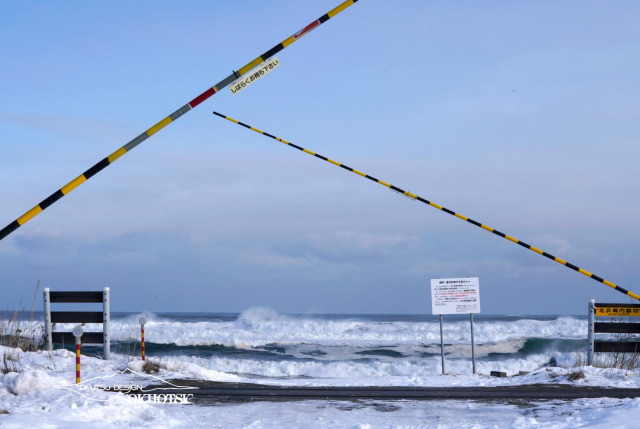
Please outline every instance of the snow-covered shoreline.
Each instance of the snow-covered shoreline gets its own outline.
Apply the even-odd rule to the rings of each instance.
[[[609,398],[534,402],[527,405],[510,403],[509,400],[486,403],[475,401],[312,401],[268,403],[222,404],[207,407],[172,403],[155,403],[133,400],[122,393],[106,392],[96,389],[78,389],[75,385],[75,354],[66,350],[28,352],[0,346],[0,354],[11,361],[14,370],[0,376],[0,428],[44,427],[53,428],[80,427],[107,428],[120,426],[166,428],[193,427],[249,427],[256,428],[279,427],[471,427],[478,428],[501,427],[524,428],[542,427],[559,428],[612,426],[618,428],[633,427],[640,414],[640,399],[613,399]],[[640,388],[639,372],[589,367],[569,368],[543,368],[519,377],[498,378],[485,375],[442,375],[426,377],[391,377],[331,379],[264,380],[267,384],[353,386],[380,385],[443,386],[508,386],[538,384]],[[89,356],[82,356],[82,380],[85,387],[93,384],[142,386],[170,379],[195,379],[232,382],[257,382],[239,376],[205,369],[184,361],[164,359],[159,373],[147,376],[142,370],[142,361],[123,355],[117,355],[108,361]],[[582,376],[573,379],[578,370]]]

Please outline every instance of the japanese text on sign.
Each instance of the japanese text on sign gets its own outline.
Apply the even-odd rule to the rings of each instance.
[[[240,78],[229,85],[229,88],[232,94],[236,94],[250,85],[280,65],[279,60],[275,57],[273,57],[268,60],[264,62]]]
[[[595,316],[633,316],[640,317],[640,308],[620,307],[596,307],[595,312]]]
[[[433,279],[431,281],[432,314],[459,314],[480,313],[479,279],[475,277],[467,278]]]

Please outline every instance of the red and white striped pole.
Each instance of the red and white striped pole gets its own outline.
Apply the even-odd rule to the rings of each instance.
[[[144,362],[145,358],[145,347],[144,330],[144,326],[146,322],[146,319],[141,317],[139,320],[139,322],[141,326],[141,358]]]
[[[76,326],[72,332],[75,337],[76,364],[76,373],[75,380],[76,384],[81,384],[81,367],[80,363],[81,349],[81,338],[83,331],[80,326]]]

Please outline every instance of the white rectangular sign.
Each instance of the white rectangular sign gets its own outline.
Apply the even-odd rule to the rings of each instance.
[[[272,57],[250,71],[229,85],[229,88],[232,94],[236,94],[250,85],[280,65],[279,61],[276,57]]]
[[[459,314],[480,313],[479,277],[469,277],[465,278],[431,279],[432,314],[436,315],[447,314]]]

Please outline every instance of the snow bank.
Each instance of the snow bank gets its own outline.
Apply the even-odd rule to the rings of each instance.
[[[448,427],[480,429],[494,427],[527,429],[532,428],[632,428],[640,418],[640,399],[614,399],[608,398],[586,399],[566,402],[554,401],[514,405],[509,403],[461,401],[359,401],[355,402],[323,401],[277,402],[206,406],[162,404],[135,401],[123,394],[99,390],[81,391],[75,384],[75,355],[67,350],[28,352],[5,348],[1,352],[12,353],[19,361],[20,372],[0,374],[0,428],[108,428],[125,426],[139,428],[247,427],[258,429],[280,427],[361,428],[396,428],[405,427],[444,428]],[[269,384],[294,385],[384,385],[469,386],[516,385],[545,383],[640,388],[640,378],[637,372],[583,367],[579,368],[545,368],[520,377],[497,378],[479,375],[413,376],[393,376],[375,377],[353,374],[351,378],[288,380],[268,380]],[[83,384],[88,380],[110,384],[148,384],[157,380],[194,377],[220,381],[251,382],[256,381],[199,366],[195,359],[167,358],[156,379],[141,373],[142,362],[120,355],[108,361],[83,355]],[[582,371],[583,377],[573,380],[576,371]]]
[[[63,379],[52,377],[47,373],[41,370],[30,370],[20,373],[9,373],[5,378],[5,384],[10,392],[16,395],[23,394],[30,391],[51,388],[51,387],[64,385],[69,383]]]

